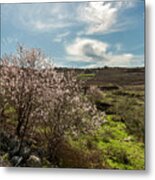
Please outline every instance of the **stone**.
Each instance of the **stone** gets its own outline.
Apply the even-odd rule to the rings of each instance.
[[[27,166],[32,167],[41,167],[41,162],[40,158],[34,155],[30,155],[29,159],[27,161]]]
[[[23,159],[22,157],[18,156],[13,156],[11,160],[10,161],[13,165],[14,166],[18,166],[21,162]]]
[[[6,133],[2,132],[0,134],[0,144],[1,150],[7,152],[9,149],[10,140],[8,135]]]
[[[24,159],[28,159],[30,155],[31,151],[32,150],[28,147],[25,147],[21,149],[20,156],[24,157],[22,158]]]
[[[128,142],[132,140],[132,138],[133,137],[129,136],[125,138],[124,137],[124,141]]]

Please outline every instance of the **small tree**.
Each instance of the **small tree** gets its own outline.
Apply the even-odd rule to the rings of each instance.
[[[1,89],[0,96],[4,97],[5,104],[8,104],[15,109],[17,116],[17,121],[16,132],[17,136],[21,138],[21,146],[24,137],[28,129],[28,125],[30,128],[33,122],[32,116],[34,116],[38,113],[37,109],[40,102],[39,97],[43,95],[44,88],[45,84],[47,84],[45,80],[49,73],[53,74],[53,69],[51,65],[47,62],[43,53],[38,49],[32,49],[30,50],[19,46],[17,50],[17,55],[9,55],[11,56],[6,55],[1,59],[0,82]]]

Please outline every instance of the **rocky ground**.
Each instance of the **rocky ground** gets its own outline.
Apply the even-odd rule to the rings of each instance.
[[[42,159],[43,150],[41,148],[39,149],[32,148],[32,144],[31,141],[26,141],[23,143],[23,147],[19,152],[19,147],[20,143],[18,139],[17,138],[3,132],[1,132],[0,135],[1,138],[0,143],[0,150],[1,148],[0,155],[0,166],[3,167],[25,167],[41,167],[41,164],[45,164],[43,157]],[[49,163],[47,162],[46,162],[47,165]]]

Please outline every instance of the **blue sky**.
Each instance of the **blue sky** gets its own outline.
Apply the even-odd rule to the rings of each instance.
[[[9,54],[15,52],[17,43],[23,44],[27,47],[40,48],[45,52],[46,56],[50,57],[56,66],[87,68],[110,66],[131,67],[144,66],[144,1],[140,0],[135,0],[125,1],[103,2],[84,2],[62,3],[46,3],[24,4],[1,4],[1,56],[6,53]]]

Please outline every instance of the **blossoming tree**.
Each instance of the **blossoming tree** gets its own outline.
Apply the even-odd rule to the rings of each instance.
[[[6,55],[1,59],[0,76],[0,97],[3,97],[4,102],[2,109],[4,109],[7,104],[15,109],[16,117],[16,134],[21,140],[19,151],[22,147],[23,139],[28,135],[35,135],[40,126],[42,127],[40,133],[45,139],[47,143],[49,151],[51,155],[51,160],[53,160],[60,143],[66,138],[68,134],[77,136],[81,133],[87,133],[99,127],[103,121],[104,113],[98,112],[95,105],[87,99],[82,92],[81,84],[73,71],[63,72],[65,71],[59,72],[51,65],[51,61],[38,49],[29,49],[19,46],[15,55]]]

